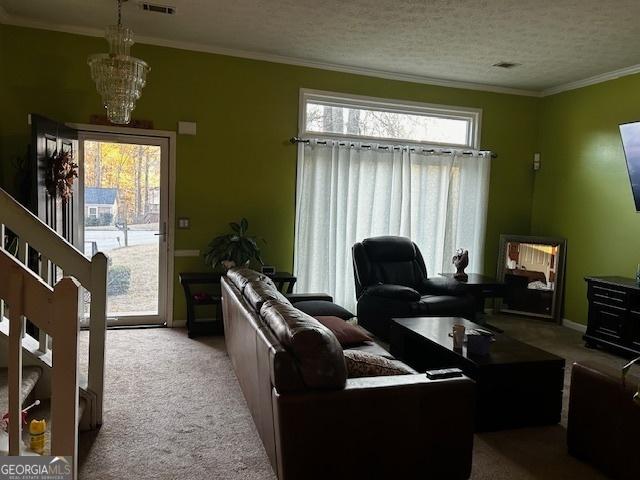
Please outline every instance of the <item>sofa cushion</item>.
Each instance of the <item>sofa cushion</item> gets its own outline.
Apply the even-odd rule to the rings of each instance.
[[[333,316],[338,317],[344,320],[348,320],[354,317],[354,314],[353,314],[344,308],[330,301],[318,300],[313,300],[309,301],[295,302],[295,307],[301,311],[313,317],[320,316]]]
[[[374,341],[368,341],[358,345],[351,346],[344,350],[346,351],[359,351],[377,355],[383,357],[388,358],[394,360],[395,358],[382,346]]]
[[[286,297],[279,291],[274,284],[263,281],[249,281],[244,288],[243,294],[247,301],[252,305],[256,312],[260,312],[261,309],[265,301],[269,300],[273,300],[285,303],[290,303]]]
[[[289,304],[268,299],[263,305],[261,311],[261,316],[281,344],[294,356],[305,385],[310,388],[327,389],[337,389],[344,388],[346,381],[346,371],[342,347],[332,332],[315,319]]]
[[[319,322],[330,330],[336,337],[342,347],[356,346],[372,340],[368,333],[362,328],[347,322],[341,318],[333,316],[317,316],[316,318]]]
[[[265,282],[275,286],[272,280],[268,276],[246,267],[235,267],[228,270],[226,274],[227,278],[242,292],[248,283],[258,281]]]
[[[348,378],[400,375],[411,374],[416,374],[417,372],[408,366],[398,360],[394,360],[370,353],[356,350],[345,350],[344,355]]]

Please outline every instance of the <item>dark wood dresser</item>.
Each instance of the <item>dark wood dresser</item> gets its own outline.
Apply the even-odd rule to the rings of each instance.
[[[640,288],[634,279],[610,276],[612,277],[587,277],[589,310],[587,331],[584,336],[587,346],[603,346],[623,354],[640,354]]]

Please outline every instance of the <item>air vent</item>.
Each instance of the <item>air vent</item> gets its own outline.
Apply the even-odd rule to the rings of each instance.
[[[169,15],[174,15],[176,12],[176,8],[172,6],[162,5],[144,2],[140,4],[144,11],[159,13]]]
[[[520,63],[519,63],[503,61],[492,65],[494,67],[509,69],[517,67],[521,65]]]

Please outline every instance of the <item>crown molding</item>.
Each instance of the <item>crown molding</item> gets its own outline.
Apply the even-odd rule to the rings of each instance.
[[[232,49],[198,43],[176,41],[152,37],[136,35],[136,43],[235,57],[332,71],[407,82],[454,88],[523,96],[540,97],[540,91],[530,90],[435,78],[412,74],[406,74],[374,69],[322,62],[300,58],[236,49]],[[27,18],[5,14],[3,17],[0,13],[0,23],[29,28],[41,29],[94,37],[104,37],[104,31],[100,29],[70,25],[51,24]]]
[[[588,86],[616,79],[633,74],[640,73],[640,64],[631,66],[597,75],[580,80],[549,88],[542,91],[540,96],[544,97],[554,95],[566,91],[577,89]]]

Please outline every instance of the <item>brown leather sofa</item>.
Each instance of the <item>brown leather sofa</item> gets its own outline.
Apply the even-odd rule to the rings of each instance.
[[[574,364],[572,371],[568,417],[567,440],[569,453],[574,456],[595,466],[613,478],[624,480],[640,480],[640,406],[633,401],[634,392],[637,392],[640,379],[637,375],[627,375],[624,387],[621,378],[621,372],[599,364],[582,362]]]
[[[471,469],[475,384],[467,378],[431,381],[423,374],[348,379],[342,349],[332,333],[313,318],[301,312],[281,294],[267,277],[249,269],[237,268],[229,271],[222,281],[222,298],[226,345],[237,377],[270,461],[280,480],[373,479],[468,479]],[[367,348],[389,355],[379,346],[373,345]]]

